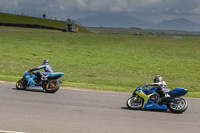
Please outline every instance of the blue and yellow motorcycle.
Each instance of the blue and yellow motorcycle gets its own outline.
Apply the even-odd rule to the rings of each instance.
[[[158,93],[158,89],[157,87],[147,88],[148,87],[147,84],[144,84],[136,88],[132,95],[133,96],[129,98],[126,103],[128,108],[134,110],[144,109],[155,110],[165,110],[169,109],[171,112],[176,113],[180,113],[184,112],[187,108],[188,106],[187,101],[180,97],[183,96],[188,92],[188,90],[181,88],[177,88],[169,92],[168,93],[170,97],[162,98],[160,94]]]
[[[20,90],[25,90],[27,87],[32,86],[41,86],[43,89],[44,90],[48,93],[52,93],[57,92],[60,87],[61,82],[62,84],[62,80],[57,81],[57,79],[61,78],[61,77],[65,74],[61,72],[53,73],[49,74],[47,78],[48,79],[42,80],[41,79],[41,74],[40,76],[39,72],[33,72],[35,71],[31,72],[28,71],[24,72],[23,77],[23,78],[19,80],[16,84],[16,88]]]

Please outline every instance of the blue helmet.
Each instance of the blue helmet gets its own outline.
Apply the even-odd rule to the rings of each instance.
[[[44,60],[42,65],[46,65],[50,63],[49,62],[48,60]]]

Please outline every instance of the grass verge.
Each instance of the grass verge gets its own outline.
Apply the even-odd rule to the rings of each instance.
[[[200,72],[199,70],[200,62],[198,58],[200,57],[200,49],[199,40],[194,40],[190,38],[182,39],[178,39],[140,36],[124,35],[90,34],[92,33],[73,33],[51,32],[2,32],[0,34],[0,58],[1,62],[0,67],[0,80],[14,81],[15,82],[22,76],[23,72],[30,69],[41,65],[44,59],[48,59],[54,71],[57,72],[61,71],[65,73],[62,86],[67,86],[92,89],[107,90],[129,92],[133,91],[140,84],[153,82],[153,77],[158,74],[162,75],[164,79],[168,84],[168,86],[172,89],[179,87],[190,90],[187,96],[194,97],[199,97],[200,88],[199,79]]]

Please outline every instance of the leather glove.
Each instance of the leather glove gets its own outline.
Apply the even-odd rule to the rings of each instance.
[[[33,70],[34,69],[31,69],[27,72],[31,73]]]
[[[150,86],[149,85],[149,84],[145,84],[144,87]]]

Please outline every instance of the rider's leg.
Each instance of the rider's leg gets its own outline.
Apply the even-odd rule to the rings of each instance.
[[[167,93],[171,90],[169,89],[162,89],[162,95],[161,100],[157,103],[161,106],[166,99],[170,97],[171,96]]]
[[[42,72],[41,80],[48,80],[48,77],[49,73],[47,72]]]

